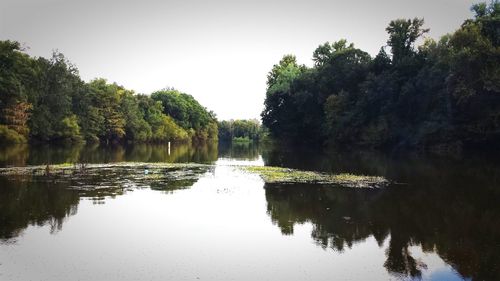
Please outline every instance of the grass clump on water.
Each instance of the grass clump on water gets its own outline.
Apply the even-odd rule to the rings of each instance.
[[[284,184],[303,183],[326,184],[357,188],[378,188],[386,186],[389,182],[385,178],[377,176],[356,175],[348,173],[334,174],[329,174],[311,171],[307,171],[285,168],[280,167],[258,166],[250,166],[248,167],[243,167],[243,169],[249,172],[257,174],[267,183],[280,183]]]

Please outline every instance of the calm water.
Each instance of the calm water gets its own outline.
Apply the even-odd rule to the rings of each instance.
[[[95,188],[77,189],[65,181],[40,181],[18,176],[0,177],[0,280],[421,280],[500,280],[500,163],[495,157],[473,156],[450,158],[431,158],[414,155],[403,156],[361,152],[341,153],[292,148],[248,145],[224,146],[173,146],[169,152],[166,146],[137,145],[121,147],[81,147],[17,146],[0,148],[0,166],[20,166],[78,162],[99,163],[124,162],[194,162],[214,165],[194,174],[190,180],[177,182],[163,181],[146,186],[135,184],[122,174],[91,182]],[[239,165],[271,165],[329,172],[344,172],[384,176],[398,184],[379,190],[358,190],[309,185],[267,185],[256,175],[241,172]],[[110,187],[105,181],[115,181],[119,184]]]

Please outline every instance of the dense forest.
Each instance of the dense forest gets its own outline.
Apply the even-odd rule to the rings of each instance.
[[[374,58],[345,40],[320,45],[313,53],[314,66],[299,65],[293,55],[287,55],[268,73],[266,97],[262,114],[262,123],[275,138],[293,142],[322,143],[382,148],[416,148],[428,150],[461,150],[464,146],[499,145],[500,139],[500,1],[494,0],[488,4],[482,3],[473,6],[474,18],[467,20],[455,32],[443,36],[437,41],[423,36],[430,30],[425,28],[423,18],[392,20],[386,29],[389,36],[387,43]],[[54,141],[127,142],[201,141],[219,138],[224,141],[235,140],[258,140],[262,135],[262,128],[257,120],[234,120],[217,122],[215,115],[202,106],[191,96],[170,88],[147,95],[139,94],[103,79],[96,79],[86,83],[79,76],[77,68],[56,51],[50,59],[30,57],[16,41],[0,41],[0,142]]]
[[[293,55],[286,55],[268,74],[265,108],[261,115],[263,123],[276,138],[293,142],[323,143],[394,149],[406,148],[443,151],[455,150],[482,145],[499,147],[500,141],[500,2],[496,0],[488,4],[484,3],[474,5],[471,9],[475,15],[473,19],[466,20],[455,32],[443,36],[437,41],[423,36],[430,30],[424,27],[424,19],[399,19],[391,21],[386,29],[389,36],[387,43],[374,58],[345,40],[320,45],[313,53],[314,67],[299,65]]]
[[[251,142],[249,141],[258,142],[262,138],[264,134],[264,130],[261,126],[259,121],[255,119],[251,119],[247,120],[224,120],[219,122],[218,125],[219,134],[218,135],[219,140],[225,142],[230,142],[234,141],[239,142]]]
[[[0,41],[0,142],[9,143],[18,143],[30,141],[43,142],[66,141],[78,142],[82,141],[110,143],[133,141],[137,142],[194,141],[217,140],[217,121],[214,113],[208,111],[191,96],[173,89],[166,89],[147,95],[137,94],[115,83],[111,84],[102,78],[85,83],[79,76],[77,68],[73,65],[60,53],[55,52],[50,59],[31,57],[25,53],[18,42],[10,41]]]

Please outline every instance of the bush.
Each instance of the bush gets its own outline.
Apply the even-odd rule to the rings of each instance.
[[[11,129],[4,125],[0,125],[0,143],[26,143],[27,141],[25,137],[19,134],[15,131]]]
[[[73,114],[73,115],[66,117],[62,120],[61,137],[66,140],[75,141],[82,141],[83,139],[80,133],[80,126],[78,125],[78,121],[77,116]]]

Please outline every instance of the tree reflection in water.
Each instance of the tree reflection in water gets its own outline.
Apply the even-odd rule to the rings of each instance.
[[[260,147],[259,143],[255,142],[246,142],[240,143],[236,142],[234,143],[219,143],[219,158],[228,158],[236,160],[255,160],[259,158],[260,154]]]
[[[120,184],[110,184],[108,188],[86,189],[75,190],[69,187],[71,183],[50,180],[41,182],[25,177],[8,176],[8,179],[0,176],[0,239],[10,241],[19,235],[29,225],[50,225],[51,233],[60,230],[65,219],[69,216],[76,214],[79,201],[81,197],[89,198],[96,204],[103,204],[106,198],[112,198],[118,195],[122,195],[127,189]],[[208,143],[198,144],[173,144],[169,152],[167,144],[145,144],[108,146],[92,145],[41,145],[37,146],[21,145],[9,145],[0,147],[0,166],[19,166],[70,163],[103,163],[131,161],[136,162],[163,162],[174,163],[185,162],[212,163],[217,160],[218,152],[217,143]],[[167,183],[159,181],[150,185],[151,189],[161,190],[171,194],[175,190],[188,188],[194,184],[203,171],[193,173],[193,178],[183,178],[179,180],[171,180]],[[103,178],[92,178],[92,184],[98,186],[109,180],[105,174]]]
[[[197,182],[200,176],[211,170],[204,166],[196,168],[171,168],[157,169],[161,176],[151,178],[145,177],[141,169],[117,167],[112,169],[103,169],[81,176],[74,174],[63,176],[47,175],[13,175],[0,177],[0,241],[8,243],[13,241],[30,225],[44,226],[49,224],[51,233],[61,230],[66,217],[76,215],[80,198],[88,198],[95,204],[104,204],[106,200],[122,195],[133,189],[146,188],[172,193],[177,190],[189,188]],[[137,176],[138,171],[141,176]]]
[[[402,157],[371,152],[354,152],[340,153],[333,151],[321,152],[305,149],[248,145],[227,147],[207,144],[200,146],[181,146],[173,147],[170,155],[166,146],[143,145],[110,147],[84,147],[40,149],[34,147],[18,146],[10,153],[0,149],[0,166],[72,162],[77,161],[100,163],[128,161],[149,162],[191,162],[214,163],[218,156],[250,160],[262,157],[267,165],[340,173],[345,172],[359,174],[383,176],[400,184],[377,190],[361,190],[313,185],[265,185],[265,194],[268,214],[284,235],[292,235],[296,224],[309,223],[313,226],[311,237],[322,248],[341,252],[373,236],[381,248],[386,247],[385,269],[399,275],[419,278],[426,268],[411,252],[412,246],[418,246],[425,252],[435,253],[464,277],[470,277],[476,280],[500,280],[500,203],[500,167],[497,160],[493,162],[483,155],[452,158],[429,158],[416,155],[406,155]],[[105,199],[126,193],[128,189],[118,185],[106,188],[82,190],[68,188],[67,183],[49,181],[33,182],[21,177],[0,178],[0,242],[11,243],[30,225],[49,225],[52,232],[61,228],[66,218],[75,214],[81,197],[91,198],[95,204],[104,203]],[[193,178],[186,178],[165,182],[159,181],[149,182],[143,186],[169,193],[192,186],[205,171],[193,174]],[[107,174],[93,181],[108,184],[111,177]],[[127,177],[120,176],[122,181],[127,181]],[[128,171],[128,177],[134,176]]]
[[[56,183],[34,183],[19,179],[13,181],[16,183],[15,188],[11,188],[12,180],[8,181],[4,178],[0,178],[0,240],[7,240],[19,236],[24,229],[29,225],[33,225],[42,226],[47,224],[50,225],[50,233],[61,230],[65,217],[76,214],[80,196],[77,191],[65,189]]]
[[[333,173],[347,173],[383,176],[395,182],[404,184],[394,185],[384,190],[358,190],[306,185],[265,185],[268,212],[273,222],[279,226],[284,235],[293,234],[294,225],[309,222],[313,224],[312,239],[322,247],[341,251],[366,238],[373,236],[381,247],[387,239],[387,258],[384,264],[388,271],[418,278],[425,266],[413,258],[409,250],[410,246],[420,246],[424,252],[435,252],[447,263],[452,266],[464,277],[471,277],[475,280],[500,280],[500,213],[500,167],[498,155],[487,153],[450,155],[446,157],[434,157],[418,154],[388,154],[371,151],[351,151],[321,150],[311,147],[301,147],[282,145],[276,145],[262,150],[265,165],[287,167],[308,170],[318,170]]]
[[[7,166],[19,166],[70,163],[102,163],[125,162],[157,162],[180,163],[194,162],[199,163],[214,163],[218,157],[218,145],[215,141],[197,144],[181,143],[172,144],[170,151],[167,144],[150,144],[104,145],[94,144],[86,145],[82,144],[52,145],[8,145],[0,147],[0,167]]]
[[[393,186],[385,190],[357,190],[307,185],[290,185],[282,186],[265,184],[267,210],[273,222],[279,226],[283,234],[288,235],[293,234],[295,224],[310,222],[313,226],[311,236],[317,244],[324,248],[330,248],[340,252],[359,241],[363,241],[372,235],[381,247],[387,239],[389,243],[386,252],[387,258],[384,264],[388,271],[413,277],[420,277],[423,265],[413,258],[409,250],[409,246],[420,246],[424,252],[435,252],[463,276],[481,280],[500,280],[500,269],[491,265],[499,264],[500,208],[497,203],[500,191],[478,188],[462,188],[458,186],[443,187],[423,186]]]

